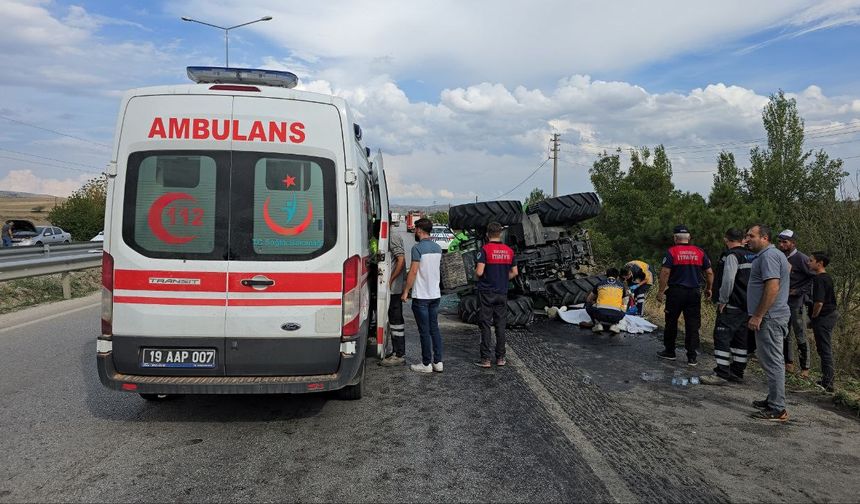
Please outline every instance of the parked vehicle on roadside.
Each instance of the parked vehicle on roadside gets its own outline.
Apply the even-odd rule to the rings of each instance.
[[[441,247],[443,251],[447,251],[450,244],[455,236],[454,234],[447,225],[434,224],[431,233],[431,239]]]
[[[151,401],[173,394],[262,394],[337,391],[346,399],[360,399],[365,386],[365,356],[382,353],[390,331],[387,319],[389,301],[388,198],[381,152],[372,157],[345,99],[293,89],[298,78],[289,72],[232,68],[188,67],[188,75],[196,83],[130,90],[122,99],[113,148],[116,157],[109,164],[103,259],[102,321],[97,343],[97,366],[101,382],[109,388],[136,393]],[[371,256],[371,238],[377,238],[377,254]]]
[[[60,244],[67,244],[71,243],[72,238],[70,233],[63,231],[61,228],[53,226],[34,226],[32,231],[17,231],[17,224],[13,233],[13,246],[38,246]]]
[[[399,226],[401,217],[400,213],[396,212],[392,212],[391,215],[391,225],[394,226]]]
[[[103,242],[104,240],[104,231],[101,231],[89,241],[93,242]]]
[[[592,250],[588,232],[578,225],[583,221],[598,215],[600,211],[600,202],[596,193],[576,193],[545,200],[524,211],[520,201],[494,201],[473,203],[451,207],[449,211],[449,226],[464,230],[471,239],[461,243],[458,251],[444,254],[442,264],[442,281],[445,292],[457,292],[460,297],[458,313],[464,322],[477,323],[480,307],[474,289],[475,253],[483,244],[487,224],[495,221],[506,227],[501,240],[514,250],[519,274],[513,281],[509,292],[507,321],[510,326],[527,325],[533,321],[533,311],[536,302],[556,306],[582,303],[593,288],[604,277],[587,275],[581,269],[593,264]]]

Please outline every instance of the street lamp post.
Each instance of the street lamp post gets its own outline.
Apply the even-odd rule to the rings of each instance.
[[[219,29],[224,30],[225,38],[225,67],[229,68],[229,31],[244,26],[263,21],[268,21],[272,19],[272,16],[266,16],[259,19],[228,27],[224,27],[208,23],[187,17],[184,16],[180,18],[184,21],[193,22]]]

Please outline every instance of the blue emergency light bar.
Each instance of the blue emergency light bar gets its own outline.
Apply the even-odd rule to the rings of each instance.
[[[298,77],[291,72],[259,69],[195,66],[188,66],[187,71],[188,77],[193,81],[199,84],[234,84],[259,85],[290,88],[294,88],[298,83]]]

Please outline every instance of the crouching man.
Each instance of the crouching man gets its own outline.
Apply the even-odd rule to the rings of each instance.
[[[608,329],[615,334],[621,333],[618,324],[625,316],[625,300],[630,296],[623,282],[619,280],[619,271],[613,267],[606,271],[607,278],[596,286],[588,296],[586,303],[586,311],[592,319],[594,332],[598,333],[604,331],[604,325],[609,325]]]

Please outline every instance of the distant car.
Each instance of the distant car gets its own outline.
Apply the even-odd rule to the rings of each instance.
[[[46,244],[67,244],[71,242],[71,235],[60,228],[51,226],[35,226],[33,231],[13,231],[13,246],[42,246]]]
[[[97,235],[90,240],[92,242],[103,242],[104,240],[104,231],[100,231]]]
[[[448,247],[455,236],[448,226],[444,225],[434,225],[431,232],[431,239],[441,247],[443,251],[447,251]]]

